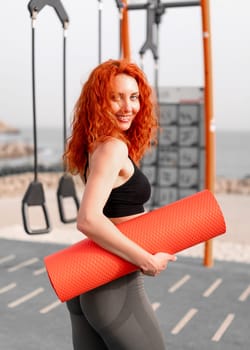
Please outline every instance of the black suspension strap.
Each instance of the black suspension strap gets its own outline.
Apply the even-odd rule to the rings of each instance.
[[[102,18],[103,6],[103,2],[102,0],[98,0],[98,63],[100,64],[102,61]]]
[[[22,200],[22,215],[24,228],[27,234],[40,234],[47,233],[51,230],[51,226],[48,212],[45,200],[45,197],[42,183],[38,181],[38,164],[37,157],[38,159],[37,150],[37,134],[36,111],[36,102],[35,69],[35,26],[37,15],[37,11],[33,10],[31,15],[32,21],[32,90],[33,112],[33,132],[34,154],[34,177],[33,181],[29,184],[28,188]],[[39,229],[35,229],[31,227],[31,222],[29,216],[29,208],[32,206],[41,207],[43,215],[43,221],[45,226]]]
[[[64,223],[72,223],[76,221],[76,218],[79,207],[79,202],[76,191],[74,182],[72,177],[66,171],[65,163],[63,164],[64,172],[59,181],[57,191],[57,200],[59,212],[60,220]],[[64,22],[63,41],[63,146],[64,152],[66,147],[67,134],[66,111],[66,42],[67,36],[68,22]],[[69,198],[74,204],[76,216],[69,218],[66,213],[65,204]]]
[[[68,22],[68,17],[60,1],[58,0],[31,0],[28,5],[28,9],[30,13],[32,22],[32,91],[33,113],[33,130],[34,152],[34,179],[29,185],[26,191],[22,200],[22,216],[24,228],[27,234],[42,234],[50,232],[51,228],[51,225],[47,207],[43,188],[42,183],[38,181],[38,171],[37,138],[36,106],[36,102],[35,59],[35,26],[38,12],[46,5],[52,6],[55,10],[62,23]],[[29,207],[41,207],[43,216],[42,219],[44,225],[42,228],[32,228],[29,212]]]

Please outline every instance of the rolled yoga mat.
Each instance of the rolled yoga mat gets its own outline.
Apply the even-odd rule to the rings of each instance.
[[[208,190],[202,191],[174,202],[117,225],[120,231],[152,254],[159,252],[166,252],[171,254],[175,254],[183,250],[200,243],[211,239],[226,232],[226,227],[222,212],[213,194]],[[86,237],[84,240],[44,258],[45,265],[51,284],[55,291],[59,299],[63,302],[90,290],[107,283],[120,277],[138,270],[138,267],[107,251],[102,248]]]

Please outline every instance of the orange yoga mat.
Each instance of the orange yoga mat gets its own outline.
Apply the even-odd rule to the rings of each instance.
[[[207,241],[221,234],[225,233],[226,227],[222,212],[213,194],[208,190],[204,190],[200,192],[159,208],[140,216],[117,225],[120,230],[127,236],[145,249],[153,254],[160,251],[174,254],[202,242]],[[100,247],[91,240],[87,238],[75,244],[51,255],[44,258],[45,264],[50,281],[58,297],[62,301],[66,301],[74,297],[111,281],[125,275],[138,270],[138,267],[116,256]]]

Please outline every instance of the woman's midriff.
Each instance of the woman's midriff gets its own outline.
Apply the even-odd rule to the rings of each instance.
[[[117,218],[110,218],[110,219],[112,222],[113,223],[116,225],[123,222],[127,221],[134,218],[145,214],[146,212],[145,210],[145,212],[133,215],[126,216]]]

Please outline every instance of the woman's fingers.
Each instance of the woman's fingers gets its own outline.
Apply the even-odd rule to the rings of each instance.
[[[141,270],[143,274],[147,275],[148,276],[157,276],[162,271],[166,269],[169,261],[176,261],[177,259],[178,258],[174,255],[166,253],[161,252],[154,254],[154,263],[152,267],[151,265],[151,268],[147,270]]]

